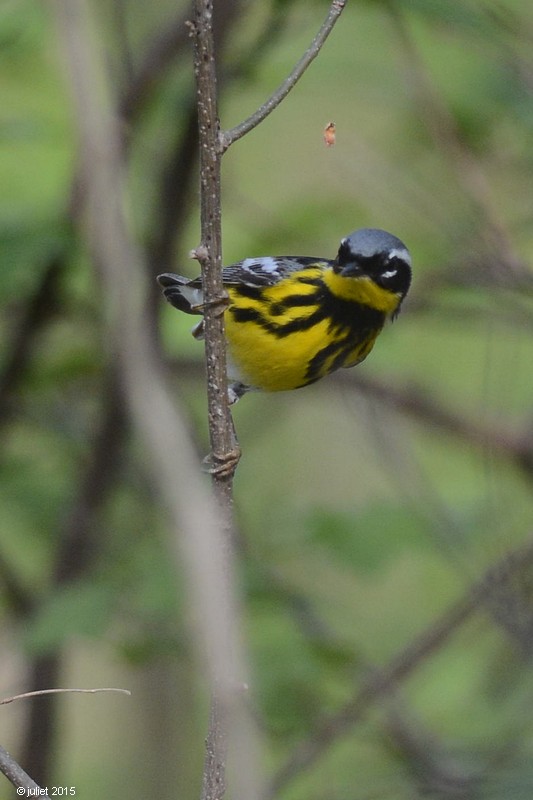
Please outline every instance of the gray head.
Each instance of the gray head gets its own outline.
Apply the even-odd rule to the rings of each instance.
[[[368,277],[379,286],[404,297],[408,291],[411,281],[411,258],[408,250],[401,240],[386,231],[372,228],[364,228],[350,234],[342,240],[334,266],[335,271],[346,277]]]

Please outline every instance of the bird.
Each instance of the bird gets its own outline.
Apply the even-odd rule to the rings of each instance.
[[[340,368],[354,367],[368,356],[387,320],[396,318],[411,284],[412,273],[410,253],[402,241],[394,235],[378,228],[361,228],[342,239],[335,259],[300,256],[250,257],[222,268],[222,281],[228,297],[224,313],[229,385],[228,392],[229,402],[233,403],[250,391],[274,392],[297,389],[311,384]],[[168,302],[179,310],[191,314],[203,314],[204,301],[201,277],[191,279],[172,273],[163,273],[156,278]],[[203,319],[191,331],[195,338],[202,339],[204,335]]]

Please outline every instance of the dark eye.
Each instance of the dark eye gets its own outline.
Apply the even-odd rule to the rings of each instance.
[[[411,281],[411,269],[409,263],[400,255],[393,253],[385,256],[382,260],[381,265],[381,269],[375,279],[378,284],[388,291],[394,292],[403,297],[408,291]]]

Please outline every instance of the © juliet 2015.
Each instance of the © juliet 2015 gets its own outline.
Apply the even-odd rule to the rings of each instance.
[[[17,787],[16,792],[19,797],[24,797],[28,798],[33,797],[47,797],[51,798],[56,797],[71,797],[76,795],[76,788],[72,786],[62,786],[42,787],[36,786],[31,788],[23,787]]]

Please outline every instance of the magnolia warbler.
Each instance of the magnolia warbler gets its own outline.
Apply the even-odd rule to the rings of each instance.
[[[395,319],[411,283],[411,261],[409,252],[400,239],[382,230],[365,227],[342,239],[336,259],[293,256],[248,258],[223,268],[223,281],[229,300],[224,312],[228,354],[228,375],[231,381],[229,392],[230,402],[234,402],[249,390],[282,391],[303,387],[342,367],[352,367],[365,359],[388,318]],[[202,278],[190,279],[171,273],[164,273],[157,278],[167,300],[179,310],[192,314],[203,314]],[[203,319],[193,329],[194,338],[203,339]]]

